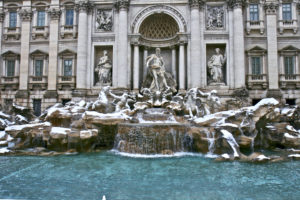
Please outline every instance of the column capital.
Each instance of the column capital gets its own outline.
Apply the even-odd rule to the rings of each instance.
[[[48,11],[49,14],[51,19],[54,20],[59,19],[61,14],[61,10],[58,8],[50,8]]]
[[[264,4],[264,8],[266,12],[267,15],[273,15],[277,13],[278,5],[278,3],[272,2],[265,2]]]
[[[115,2],[115,6],[117,9],[118,10],[127,10],[129,8],[130,0],[116,0]]]
[[[32,17],[32,13],[31,9],[21,9],[20,11],[19,9],[19,14],[23,22],[24,21],[31,21]]]
[[[229,8],[233,9],[238,8],[242,8],[245,3],[245,1],[243,0],[229,0],[228,3]]]
[[[201,0],[189,0],[189,4],[191,9],[197,9],[201,8],[204,4],[205,3]]]
[[[140,44],[140,34],[134,34],[136,35],[131,35],[131,44],[133,44],[135,46],[139,46]]]
[[[77,11],[82,12],[87,12],[87,13],[91,11],[93,7],[93,3],[92,3],[88,1],[79,1],[75,6]]]

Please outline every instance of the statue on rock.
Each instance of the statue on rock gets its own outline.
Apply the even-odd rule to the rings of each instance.
[[[151,92],[155,92],[158,91],[163,92],[170,89],[174,94],[176,91],[176,83],[170,73],[166,72],[165,67],[165,63],[162,56],[161,57],[161,52],[160,48],[156,48],[156,54],[153,54],[148,57],[147,56],[146,62],[147,68],[148,70],[146,78],[143,84],[143,88],[149,88]]]
[[[167,102],[167,97],[170,96],[177,91],[176,88],[176,82],[170,73],[166,72],[165,67],[165,63],[162,56],[161,57],[161,52],[160,48],[156,48],[156,53],[151,55],[146,59],[147,73],[146,79],[144,81],[142,87],[141,92],[144,96],[144,92],[148,93],[145,95],[150,96],[150,98],[148,102],[152,104],[155,104],[155,106],[159,106]]]
[[[134,103],[135,101],[135,99],[130,95],[126,92],[125,92],[120,96],[114,94],[109,91],[110,96],[114,98],[113,103],[114,101],[115,107],[115,112],[129,111],[131,110],[129,104],[130,103]]]
[[[98,86],[110,86],[112,82],[112,63],[108,55],[108,51],[106,50],[103,51],[103,55],[99,60],[99,62],[96,69],[95,70],[98,74],[98,82],[95,84]]]
[[[223,67],[226,61],[226,53],[224,56],[220,53],[220,49],[218,48],[215,49],[216,54],[215,54],[209,59],[208,64],[208,69],[211,80],[211,83],[224,83],[223,72]]]
[[[110,104],[108,98],[109,93],[110,89],[110,87],[108,86],[104,87],[102,87],[99,93],[98,99],[94,102],[92,106],[92,110],[95,110],[101,113],[105,113],[109,112]]]

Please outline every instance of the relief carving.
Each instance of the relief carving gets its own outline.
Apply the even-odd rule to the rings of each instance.
[[[223,29],[224,27],[224,7],[222,6],[207,6],[207,11],[206,26],[207,30]]]
[[[112,31],[113,23],[112,15],[113,15],[112,11],[110,10],[99,10],[101,9],[97,10],[96,25],[96,29],[99,31],[105,32]]]

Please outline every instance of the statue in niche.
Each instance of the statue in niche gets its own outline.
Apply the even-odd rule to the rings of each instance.
[[[224,11],[223,6],[208,6],[207,9],[207,21],[206,26],[208,30],[219,29],[224,28]]]
[[[112,31],[113,22],[112,19],[112,11],[104,10],[99,10],[97,11],[96,22],[96,26],[97,30],[105,32],[108,31]]]
[[[208,62],[208,69],[211,80],[211,83],[224,83],[223,76],[223,70],[222,70],[224,65],[226,61],[226,53],[224,56],[220,53],[220,49],[218,48],[215,49],[216,54],[211,57]]]
[[[103,51],[103,55],[99,60],[99,62],[95,70],[98,74],[98,82],[95,84],[98,86],[110,86],[112,81],[112,63],[109,57],[108,56],[108,51],[106,50]]]
[[[176,93],[176,83],[171,74],[165,71],[165,65],[162,55],[161,57],[161,52],[160,48],[156,48],[156,53],[149,56],[146,60],[146,65],[148,70],[146,78],[143,84],[142,91],[144,87],[145,88],[149,88],[149,89],[152,93],[157,91],[160,92],[164,93],[165,92],[169,93],[170,91],[174,93],[175,91]]]

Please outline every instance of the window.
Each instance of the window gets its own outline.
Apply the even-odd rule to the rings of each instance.
[[[45,11],[38,11],[37,16],[37,26],[41,26],[39,27],[44,26],[45,26]]]
[[[66,59],[68,60],[64,60],[63,75],[66,76],[72,76],[72,60],[70,59]]]
[[[35,71],[34,69],[35,73],[35,76],[38,77],[43,76],[43,60],[36,60],[35,63]]]
[[[260,75],[261,73],[261,57],[253,57],[251,58],[252,70],[252,74],[255,75]]]
[[[250,4],[250,8],[249,6],[250,12],[250,21],[259,21],[259,15],[258,4]]]
[[[15,28],[17,25],[17,12],[13,11],[15,12],[10,12],[9,15],[9,27],[11,28]]]
[[[290,75],[294,74],[294,62],[295,64],[294,60],[295,60],[294,56],[286,56],[285,58],[284,56],[284,61],[285,73],[286,75]]]
[[[286,104],[290,105],[288,106],[292,106],[296,105],[296,99],[286,99]]]
[[[15,60],[7,60],[7,61],[6,76],[9,77],[15,76]]]
[[[33,99],[33,108],[35,116],[40,116],[41,114],[41,99]]]
[[[65,25],[69,26],[73,26],[73,23],[74,19],[73,21],[74,17],[74,10],[72,9],[67,9],[66,12],[66,21]]]
[[[282,16],[283,20],[289,21],[292,20],[292,16],[291,5],[290,3],[285,3],[283,4],[282,5]]]

